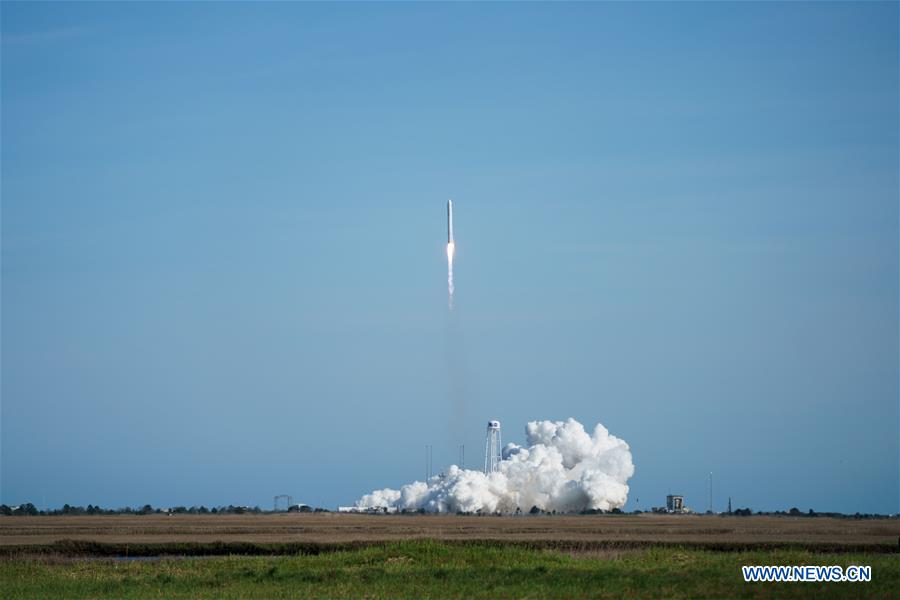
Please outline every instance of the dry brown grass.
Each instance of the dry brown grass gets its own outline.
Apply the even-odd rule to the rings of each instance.
[[[294,514],[260,515],[193,515],[0,517],[0,545],[23,545],[48,544],[61,540],[88,540],[107,543],[232,542],[264,543],[382,541],[417,539],[598,542],[684,542],[765,544],[772,543],[897,545],[900,538],[900,521],[766,516],[739,517],[649,515],[626,515],[486,517],[442,515],[388,516],[338,514]]]

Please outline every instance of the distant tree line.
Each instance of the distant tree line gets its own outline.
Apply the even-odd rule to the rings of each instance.
[[[29,516],[52,515],[138,515],[161,514],[189,514],[194,515],[217,514],[258,514],[275,512],[270,510],[264,510],[257,506],[238,506],[232,505],[208,508],[204,506],[194,506],[188,507],[180,506],[165,508],[154,507],[148,504],[138,508],[127,507],[115,509],[104,508],[90,504],[86,507],[65,504],[59,509],[39,510],[31,503],[24,503],[17,506],[0,505],[0,516]],[[297,507],[290,507],[288,512],[330,512],[323,508],[312,508],[304,505]]]
[[[836,512],[817,512],[810,508],[806,513],[795,507],[791,507],[788,511],[758,511],[754,512],[747,508],[734,510],[731,514],[738,516],[765,515],[774,516],[813,517],[847,518],[849,519],[868,519],[897,518],[897,515],[883,515],[875,513],[863,513],[857,512],[852,514]],[[727,515],[728,513],[722,513]]]
[[[817,512],[812,509],[804,512],[794,506],[786,511],[753,511],[749,508],[739,508],[729,512],[724,512],[719,514],[726,516],[750,516],[754,515],[763,516],[781,516],[804,517],[824,517],[854,519],[871,519],[894,518],[898,515],[885,515],[869,513],[860,513],[858,512],[851,514],[836,512]]]

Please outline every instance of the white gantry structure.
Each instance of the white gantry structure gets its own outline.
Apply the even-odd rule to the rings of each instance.
[[[501,459],[501,435],[500,422],[495,420],[490,420],[487,426],[485,448],[485,459],[484,472],[486,475],[499,470],[499,466]]]

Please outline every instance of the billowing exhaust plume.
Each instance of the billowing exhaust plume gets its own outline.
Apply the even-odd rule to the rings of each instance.
[[[545,511],[578,512],[588,509],[611,510],[625,505],[629,489],[626,481],[635,473],[630,450],[626,442],[610,434],[602,424],[597,424],[591,436],[580,423],[571,418],[566,421],[537,421],[528,423],[526,429],[527,446],[509,444],[504,448],[498,471],[486,474],[480,471],[466,470],[453,465],[444,476],[433,477],[427,482],[418,481],[402,486],[400,490],[385,489],[363,496],[355,505],[360,508],[377,507],[404,509],[423,509],[429,512],[514,512],[518,509],[525,512],[535,506]]]

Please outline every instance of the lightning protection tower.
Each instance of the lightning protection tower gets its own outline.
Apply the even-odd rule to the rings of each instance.
[[[484,474],[488,474],[499,470],[499,464],[501,460],[501,442],[500,421],[492,420],[488,422],[486,433]]]

